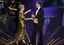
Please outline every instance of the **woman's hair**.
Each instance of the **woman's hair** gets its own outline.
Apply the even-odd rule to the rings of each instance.
[[[21,4],[21,5],[18,6],[19,8],[20,9],[24,7],[25,6]]]

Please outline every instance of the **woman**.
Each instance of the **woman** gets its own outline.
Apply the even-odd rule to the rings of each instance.
[[[18,43],[21,39],[23,43],[26,43],[27,36],[26,33],[26,29],[25,20],[32,20],[32,18],[25,18],[25,14],[26,14],[32,10],[29,10],[25,12],[24,11],[25,7],[24,9],[24,5],[19,5],[19,10],[20,8],[19,15],[19,20],[18,29],[14,39],[14,41]]]

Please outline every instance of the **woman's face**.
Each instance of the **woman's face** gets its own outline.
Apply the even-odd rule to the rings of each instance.
[[[24,5],[22,8],[21,6],[21,10],[24,11],[25,9]]]

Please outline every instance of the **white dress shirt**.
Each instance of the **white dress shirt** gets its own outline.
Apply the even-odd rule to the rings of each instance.
[[[40,8],[40,6],[37,11],[36,9],[36,17],[38,12]]]

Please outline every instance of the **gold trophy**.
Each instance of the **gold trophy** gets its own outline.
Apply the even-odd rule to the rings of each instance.
[[[32,13],[33,22],[36,23],[38,23],[38,19],[36,18],[35,17],[34,13]]]

